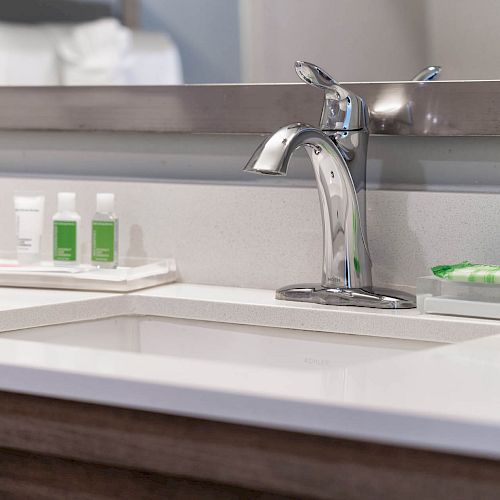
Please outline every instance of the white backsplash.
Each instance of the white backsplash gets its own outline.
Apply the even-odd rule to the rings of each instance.
[[[144,182],[3,178],[0,184],[0,203],[3,233],[0,250],[15,252],[15,230],[12,196],[15,190],[36,190],[46,193],[46,225],[43,246],[45,254],[50,255],[51,241],[50,217],[55,211],[57,191],[77,191],[77,207],[83,219],[82,239],[88,250],[90,236],[90,220],[95,210],[95,192],[114,192],[120,224],[120,251],[122,256],[141,257],[157,257],[174,256],[177,260],[182,281],[187,282],[273,289],[287,284],[319,281],[321,276],[322,242],[319,205],[315,188],[162,183]],[[374,282],[379,285],[415,286],[415,277],[428,274],[432,265],[468,259],[475,262],[500,263],[500,196],[494,194],[381,190],[367,192],[368,241],[374,265]]]

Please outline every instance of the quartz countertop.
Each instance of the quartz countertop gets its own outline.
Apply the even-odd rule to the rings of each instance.
[[[0,332],[24,328],[132,314],[148,315],[295,329],[445,343],[452,343],[475,339],[500,333],[500,322],[495,320],[420,314],[416,309],[406,310],[390,310],[319,305],[275,300],[273,290],[252,289],[206,285],[175,283],[126,294],[36,289],[0,288]]]
[[[364,362],[344,369],[342,391],[332,391],[328,381],[333,372],[329,368],[307,373],[278,367],[267,368],[206,360],[189,360],[158,356],[41,343],[0,337],[0,390],[56,397],[306,432],[360,439],[489,457],[500,458],[500,321],[420,315],[416,310],[388,311],[275,301],[273,291],[176,283],[124,295],[119,294],[0,288],[0,331],[126,315],[146,315],[239,324],[445,343],[449,345],[411,353],[402,353],[388,359]]]

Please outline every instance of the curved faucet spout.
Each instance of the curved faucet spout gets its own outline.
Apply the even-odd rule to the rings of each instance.
[[[297,123],[289,125],[280,129],[262,143],[252,156],[244,170],[262,174],[275,175],[286,175],[290,158],[299,147],[305,148],[312,163],[318,187],[323,225],[323,269],[322,286],[333,288],[362,288],[371,286],[371,262],[366,241],[363,217],[359,207],[356,190],[350,170],[346,163],[345,156],[334,142],[322,131],[309,125]]]

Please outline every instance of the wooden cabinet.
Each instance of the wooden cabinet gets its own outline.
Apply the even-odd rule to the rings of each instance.
[[[500,498],[500,462],[367,443],[140,411],[2,392],[0,396],[0,499],[149,499],[256,499],[305,498],[351,500],[357,499],[382,500],[483,499]]]

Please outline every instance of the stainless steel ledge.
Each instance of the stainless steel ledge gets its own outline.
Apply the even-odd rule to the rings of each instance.
[[[197,85],[152,87],[0,87],[0,130],[153,132],[160,133],[220,133],[263,134],[272,132],[284,124],[300,121],[318,124],[322,106],[322,93],[303,84],[282,84],[244,85]],[[500,81],[460,82],[438,82],[349,83],[345,85],[366,99],[371,111],[371,133],[389,135],[439,136],[500,136]]]

